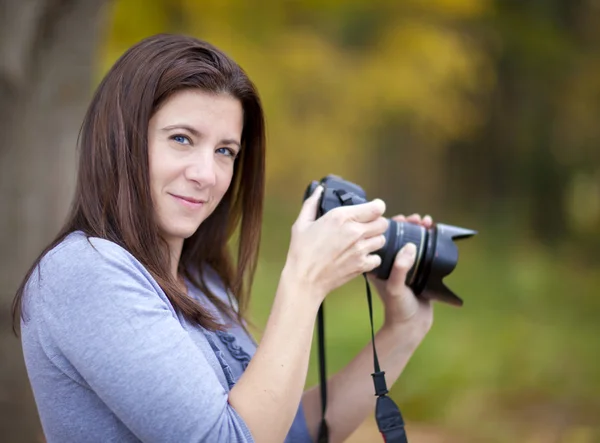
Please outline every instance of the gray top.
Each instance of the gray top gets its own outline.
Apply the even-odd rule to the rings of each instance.
[[[26,287],[22,325],[22,342],[27,370],[47,442],[253,442],[252,435],[243,420],[228,402],[228,393],[243,372],[256,348],[255,343],[238,324],[224,333],[214,333],[189,322],[177,313],[158,284],[141,264],[129,252],[112,242],[97,238],[87,239],[83,233],[75,231],[43,258]],[[285,443],[311,442],[300,405]],[[215,293],[226,300],[228,296],[217,278],[208,276],[207,282]],[[189,293],[217,312],[200,291],[188,284]]]

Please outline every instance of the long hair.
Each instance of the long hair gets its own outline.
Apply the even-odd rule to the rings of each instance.
[[[256,268],[260,240],[263,203],[265,166],[265,125],[261,102],[255,87],[243,70],[225,54],[210,44],[188,36],[160,34],[145,39],[128,49],[112,67],[96,90],[83,121],[78,141],[79,153],[78,175],[73,201],[65,223],[55,238],[42,252],[30,268],[16,293],[13,303],[13,328],[16,332],[21,317],[23,296],[27,282],[44,255],[74,231],[82,231],[89,237],[99,237],[113,242],[124,248],[143,264],[164,291],[171,303],[188,319],[208,329],[216,330],[223,328],[210,313],[182,290],[170,270],[168,257],[155,218],[149,183],[148,128],[150,119],[159,107],[176,91],[195,88],[209,93],[228,94],[241,102],[244,116],[241,153],[235,164],[231,185],[220,203],[192,236],[185,239],[178,269],[196,286],[230,319],[244,323],[249,294]],[[201,271],[209,267],[220,277],[224,287],[236,300],[238,310],[223,302],[210,291]],[[229,249],[229,240],[238,233],[237,258]]]

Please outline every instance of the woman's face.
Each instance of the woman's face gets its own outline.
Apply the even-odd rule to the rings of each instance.
[[[223,94],[215,95],[199,90],[184,90],[174,94],[163,104],[150,120],[148,134],[150,184],[155,214],[161,234],[171,247],[181,245],[184,239],[190,237],[217,206],[228,189],[233,175],[234,161],[240,150],[243,125],[243,111],[240,102],[231,96]]]

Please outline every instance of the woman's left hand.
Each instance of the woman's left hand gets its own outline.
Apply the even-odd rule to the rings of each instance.
[[[384,280],[379,279],[373,274],[368,275],[369,279],[376,288],[383,303],[385,316],[384,327],[396,331],[403,337],[402,342],[416,347],[423,339],[431,327],[433,320],[433,314],[432,303],[428,300],[417,298],[413,292],[406,284],[406,277],[415,260],[416,250],[414,244],[407,244],[397,253],[392,270],[388,279]],[[421,225],[427,229],[432,227],[433,223],[431,216],[422,217],[418,214],[414,214],[407,217],[399,214],[391,219],[398,222],[409,222]]]

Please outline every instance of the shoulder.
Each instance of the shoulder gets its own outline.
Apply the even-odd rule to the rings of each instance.
[[[29,299],[26,305],[31,306],[31,317],[44,319],[47,324],[68,333],[67,328],[81,328],[81,322],[100,319],[104,322],[121,318],[123,322],[133,325],[156,313],[167,312],[170,316],[174,311],[164,292],[153,277],[137,259],[125,249],[113,242],[99,238],[89,237],[80,232],[74,232],[68,236],[44,256],[27,283],[25,296]]]
[[[79,231],[70,234],[43,256],[28,282],[26,291],[52,295],[53,300],[77,297],[78,303],[87,298],[99,295],[102,291],[121,292],[125,289],[136,287],[145,289],[155,293],[161,291],[150,274],[138,260],[124,248],[111,241],[94,237],[90,237]]]
[[[127,250],[115,243],[108,240],[95,237],[89,237],[81,231],[77,231],[70,234],[52,249],[45,254],[40,261],[37,272],[38,278],[42,280],[55,280],[68,281],[74,278],[81,278],[86,280],[118,270],[122,272],[133,274],[148,274],[142,264],[131,254]]]
[[[62,270],[83,268],[88,269],[112,263],[128,263],[135,264],[137,261],[127,250],[113,242],[108,240],[95,237],[89,237],[81,231],[77,231],[70,234],[44,256],[40,262],[40,265],[45,268],[58,268]]]

